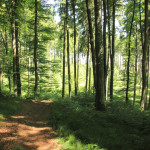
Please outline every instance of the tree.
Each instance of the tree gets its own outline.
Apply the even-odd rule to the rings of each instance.
[[[77,80],[76,71],[77,73],[76,68],[76,9],[75,8],[76,4],[76,0],[73,0],[72,3],[73,11],[74,25],[74,75],[75,89],[75,95],[77,95]]]
[[[35,72],[35,80],[34,93],[35,97],[37,95],[38,81],[38,73],[37,58],[37,51],[38,43],[37,28],[37,0],[35,0],[35,15],[34,30],[35,35],[34,38],[34,58]]]
[[[137,64],[138,50],[137,44],[138,45],[137,39],[138,41],[137,32],[137,23],[136,26],[136,36],[135,45],[136,49],[135,56],[135,71],[134,84],[134,89],[133,102],[133,106],[135,103],[136,92],[136,88],[137,74]]]
[[[70,57],[69,48],[69,31],[68,18],[68,7],[69,3],[68,0],[66,0],[66,19],[67,33],[67,54],[68,68],[68,77],[69,91],[69,96],[71,99],[71,81],[70,68],[70,60],[69,55]]]
[[[14,93],[17,94],[17,88],[16,73],[16,47],[15,40],[16,42],[15,35],[15,0],[12,0],[12,5],[11,3],[12,7],[12,14],[11,27],[12,37],[12,41],[13,55],[13,83]]]
[[[146,60],[147,56],[148,42],[148,0],[145,0],[145,19],[144,26],[145,24],[144,33],[144,45],[143,50],[142,65],[142,88],[141,103],[141,109],[145,109],[146,105],[145,104],[147,97],[147,75],[146,77],[147,72],[146,68],[147,58]]]
[[[64,19],[64,37],[63,50],[63,78],[62,91],[62,98],[64,98],[65,92],[65,54],[66,40],[66,19]]]
[[[105,95],[104,91],[105,93],[104,86],[105,88],[104,81],[104,51],[102,47],[102,16],[102,1],[100,0],[94,0],[95,12],[95,43],[96,59],[96,77],[97,75],[96,80],[96,94],[95,105],[97,110],[104,110],[105,106],[104,105]]]
[[[18,0],[15,0],[15,32],[16,46],[16,70],[17,84],[17,95],[20,96],[21,96],[21,83],[20,74],[19,59],[19,36],[18,38],[19,27],[18,18],[19,20],[18,15],[18,10],[17,10],[19,5],[18,4]]]
[[[115,48],[115,16],[116,4],[116,0],[113,0],[113,19],[112,34],[112,45],[111,60],[111,71],[110,86],[110,100],[113,100],[113,85],[114,71],[114,62]]]
[[[86,0],[87,13],[88,19],[89,32],[90,38],[91,52],[92,52],[91,55],[92,53],[92,57],[93,71],[94,83],[95,89],[96,87],[96,70],[95,55],[94,41],[93,30],[91,16],[90,4],[89,0]]]
[[[103,0],[103,12],[104,16],[103,27],[103,41],[104,55],[104,76],[105,80],[104,78],[105,90],[105,96],[106,94],[106,86],[107,72],[106,56],[107,53],[106,48],[106,25],[107,21],[106,14],[106,0]],[[108,57],[107,59],[109,59]]]
[[[126,102],[127,104],[129,100],[128,96],[129,86],[129,79],[130,75],[129,74],[130,60],[130,56],[131,50],[130,51],[131,43],[131,38],[133,25],[135,10],[135,0],[134,0],[133,11],[131,23],[130,27],[129,36],[128,49],[128,56],[127,69],[127,81],[126,94]]]

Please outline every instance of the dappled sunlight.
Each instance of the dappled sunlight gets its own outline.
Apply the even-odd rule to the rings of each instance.
[[[47,150],[60,149],[60,147],[58,146],[57,133],[53,131],[51,127],[47,126],[48,113],[46,111],[49,107],[50,101],[40,101],[42,102],[36,101],[32,101],[34,102],[25,102],[21,105],[23,105],[23,109],[18,115],[14,115],[9,118],[6,123],[4,120],[0,126],[1,130],[0,131],[0,149],[7,150],[20,147],[23,149],[28,150]]]

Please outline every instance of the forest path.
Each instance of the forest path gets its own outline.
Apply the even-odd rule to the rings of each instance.
[[[10,116],[10,118],[1,122],[0,123],[0,150],[58,150],[61,148],[58,144],[57,133],[52,130],[52,128],[47,125],[47,122],[49,118],[49,110],[48,112],[49,106],[49,105],[53,102],[44,100],[42,101],[22,102],[22,110],[14,116]]]

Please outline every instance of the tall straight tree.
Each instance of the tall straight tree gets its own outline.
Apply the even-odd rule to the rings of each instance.
[[[76,4],[76,0],[73,0],[72,3],[73,11],[74,25],[74,75],[75,89],[75,95],[77,95],[77,80],[76,71],[77,73],[76,68],[76,9],[75,8]]]
[[[96,66],[95,63],[96,65],[95,60],[95,54],[94,41],[93,30],[92,23],[91,14],[90,5],[90,1],[88,0],[86,0],[87,13],[88,19],[89,32],[90,36],[90,41],[92,58],[93,70],[94,83],[95,89],[96,87]]]
[[[19,59],[19,40],[18,33],[19,27],[18,18],[19,20],[18,15],[18,9],[17,11],[18,7],[18,0],[15,0],[15,35],[16,39],[15,37],[16,41],[16,69],[17,83],[17,95],[20,96],[21,94],[21,83],[20,74]]]
[[[37,95],[38,81],[38,73],[37,58],[37,49],[38,45],[37,30],[37,0],[35,0],[35,15],[34,30],[34,35],[35,33],[34,38],[34,58],[35,72],[35,79],[34,92],[35,97]]]
[[[1,68],[2,70],[1,66],[2,58],[2,53],[1,49],[2,45],[1,38],[0,41],[0,57],[1,55],[0,60],[0,95],[2,90],[1,87],[2,87],[1,82]]]
[[[107,13],[108,21],[107,19],[108,25],[108,51],[107,64],[107,81],[106,94],[106,99],[107,101],[108,89],[108,71],[110,58],[111,48],[111,32],[110,19],[110,5],[109,0],[107,0]]]
[[[12,12],[11,27],[12,41],[13,55],[13,85],[14,93],[17,94],[17,88],[16,73],[16,47],[15,40],[16,42],[15,35],[15,0],[12,0],[11,7],[12,5]]]
[[[145,109],[146,106],[145,105],[147,97],[147,77],[146,73],[147,74],[146,68],[147,58],[146,60],[148,45],[148,0],[145,0],[145,16],[144,27],[145,25],[144,32],[144,45],[143,50],[142,65],[142,88],[141,103],[141,109]]]
[[[71,99],[71,81],[70,68],[70,60],[69,56],[70,58],[69,49],[69,31],[68,18],[68,7],[69,3],[68,0],[66,0],[66,19],[67,33],[67,54],[68,68],[68,77],[69,91],[69,96]]]
[[[65,92],[65,55],[66,41],[66,18],[64,18],[64,35],[63,48],[63,78],[62,91],[62,98],[64,98]]]
[[[141,38],[142,48],[142,50],[144,46],[143,41],[143,34],[142,25],[142,21],[141,8],[141,0],[139,0],[139,10],[140,24],[140,28]]]
[[[106,93],[106,86],[107,72],[106,58],[106,52],[107,54],[106,49],[106,20],[107,22],[106,13],[106,0],[103,0],[103,12],[104,16],[103,27],[103,41],[104,55],[104,74],[105,80],[104,78],[105,88],[105,95]]]
[[[88,35],[88,39],[87,42],[88,40],[87,49],[87,57],[86,70],[86,93],[88,90],[88,75],[89,61],[89,48],[90,50],[89,45],[89,33]]]
[[[114,72],[114,60],[115,46],[115,14],[116,4],[116,0],[113,0],[113,20],[112,35],[112,45],[111,60],[111,70],[110,85],[110,100],[113,100],[113,86]]]
[[[96,59],[96,72],[97,78],[96,76],[97,81],[96,88],[96,94],[95,105],[97,110],[104,110],[105,108],[104,103],[105,97],[105,93],[104,86],[105,88],[104,81],[104,50],[102,44],[103,46],[102,39],[102,0],[94,0],[95,10],[95,43]]]
[[[137,64],[138,50],[137,44],[138,45],[137,39],[138,41],[137,32],[137,23],[136,26],[136,36],[135,45],[136,49],[135,56],[135,70],[134,83],[134,89],[133,102],[133,106],[135,104],[136,92],[136,88],[137,74]]]
[[[133,11],[131,23],[130,27],[129,36],[128,49],[128,55],[127,68],[127,81],[126,94],[126,102],[127,104],[129,100],[128,96],[129,86],[129,81],[130,73],[129,75],[130,61],[130,57],[131,49],[130,51],[131,43],[131,38],[133,25],[135,10],[135,0],[134,0]]]

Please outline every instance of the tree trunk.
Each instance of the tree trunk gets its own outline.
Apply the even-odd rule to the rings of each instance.
[[[95,59],[95,55],[94,40],[93,31],[92,24],[91,15],[90,4],[89,0],[86,0],[87,13],[88,17],[89,32],[90,36],[90,42],[91,46],[92,58],[93,70],[94,84],[95,89],[96,87],[96,70]]]
[[[126,102],[127,104],[129,100],[128,96],[129,86],[129,81],[130,73],[129,75],[130,61],[130,53],[131,49],[130,51],[131,42],[131,38],[133,25],[134,18],[135,4],[135,0],[134,0],[133,13],[130,27],[129,36],[128,50],[128,56],[127,69],[127,81],[126,94]]]
[[[136,47],[135,62],[135,70],[134,83],[134,91],[133,102],[133,106],[135,103],[136,92],[136,88],[137,74],[137,58],[138,54],[137,49],[137,43],[138,45],[137,40],[137,23],[136,26],[136,39],[135,43]]]
[[[89,92],[91,89],[91,67],[90,65],[89,72]]]
[[[35,16],[34,31],[35,34],[34,39],[34,57],[35,71],[35,80],[34,93],[35,98],[37,94],[38,84],[38,73],[37,58],[37,48],[38,44],[37,31],[37,0],[35,0]]]
[[[1,66],[2,62],[2,49],[1,51],[2,43],[0,39],[0,57],[1,55],[0,59],[0,94],[1,96],[2,88],[2,81],[1,77],[2,75],[1,76],[2,71],[1,70],[2,70]]]
[[[66,20],[64,20],[64,37],[63,50],[63,78],[62,91],[62,98],[64,98],[65,94],[65,54],[66,40]]]
[[[77,92],[79,89],[79,61],[80,60],[79,56],[80,58],[79,53],[79,39],[78,42],[78,53],[77,66]]]
[[[147,72],[146,67],[147,61],[147,57],[148,41],[148,0],[145,0],[145,20],[144,24],[145,22],[144,37],[144,43],[143,52],[142,67],[142,90],[141,101],[140,105],[141,103],[141,109],[145,109],[146,105],[145,105],[147,97],[147,74],[146,76]]]
[[[86,93],[88,90],[88,70],[89,66],[88,68],[89,64],[89,33],[88,35],[88,46],[87,57],[87,61],[86,66],[87,64],[86,69]]]
[[[103,11],[104,17],[103,30],[103,41],[104,55],[104,78],[105,92],[105,96],[106,94],[106,86],[107,72],[106,58],[107,49],[106,48],[106,20],[107,22],[106,18],[107,20],[106,15],[106,0],[103,0]]]
[[[143,34],[142,25],[141,12],[141,0],[139,0],[139,12],[140,22],[140,26],[141,38],[142,50],[144,46],[143,41]]]
[[[96,59],[96,72],[97,78],[96,76],[97,81],[96,90],[96,94],[95,105],[97,110],[104,110],[105,108],[104,104],[105,96],[105,91],[104,86],[105,88],[104,81],[104,51],[102,47],[102,7],[101,9],[102,5],[102,0],[94,0],[95,10],[95,43]]]
[[[15,0],[15,18],[16,16],[15,21],[15,31],[16,45],[16,69],[17,83],[17,95],[20,96],[21,96],[21,82],[20,75],[19,60],[19,41],[18,32],[19,28],[18,21],[19,18],[18,17],[17,11],[18,5],[18,0]]]
[[[28,62],[28,97],[30,97],[30,57],[29,55]]]
[[[74,24],[74,75],[75,89],[75,95],[77,95],[77,83],[76,70],[76,19],[75,15],[76,11],[75,13],[76,0],[75,0],[71,3],[73,3],[73,10]]]
[[[69,96],[71,99],[71,81],[70,68],[70,60],[69,47],[69,33],[68,20],[68,7],[69,3],[68,5],[68,0],[66,0],[66,19],[67,33],[67,54],[68,68],[68,77],[69,91]]]
[[[116,0],[113,0],[113,21],[112,36],[112,45],[111,60],[111,71],[110,86],[110,100],[113,100],[113,83],[114,69],[114,60],[115,46],[115,14]]]
[[[12,20],[11,25],[12,37],[12,41],[13,55],[13,85],[14,93],[17,94],[17,88],[16,73],[16,47],[15,40],[16,42],[15,35],[15,2],[16,1],[12,0],[12,18],[11,22]]]
[[[110,59],[111,49],[111,31],[110,18],[110,8],[109,4],[110,6],[109,0],[107,0],[107,11],[108,15],[107,13],[108,17],[108,52],[107,65],[107,81],[106,85],[107,83],[106,90],[106,99],[107,101],[108,93],[108,71]]]

